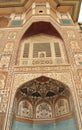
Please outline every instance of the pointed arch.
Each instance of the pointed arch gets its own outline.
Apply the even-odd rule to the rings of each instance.
[[[57,125],[56,128],[60,126],[61,122],[67,121],[68,123],[66,124],[70,124],[65,127],[69,129],[67,130],[70,130],[70,126],[71,124],[70,121],[73,123],[73,129],[76,130],[75,122],[74,110],[70,111],[70,102],[72,106],[73,104],[73,99],[71,102],[72,96],[69,87],[63,83],[57,80],[50,78],[46,76],[40,76],[27,82],[22,84],[17,90],[15,95],[15,99],[19,101],[20,100],[20,104],[25,101],[25,107],[26,105],[27,107],[29,103],[29,99],[30,99],[32,108],[33,108],[33,116],[31,116],[29,117],[27,113],[26,114],[25,116],[19,114],[19,118],[16,114],[14,120],[13,128],[16,127],[17,123],[21,121],[23,124],[24,125],[25,121],[28,125],[30,122],[33,128],[33,124],[34,125],[37,127],[36,123],[42,124],[42,126],[46,124],[44,123],[48,123],[49,124],[50,122],[54,124],[55,125]],[[28,112],[26,110],[26,107],[25,108],[25,112]],[[32,113],[31,109],[28,110]],[[20,108],[21,104],[20,106],[19,104],[19,110]],[[21,101],[20,98],[20,96],[21,97]],[[56,110],[57,108],[57,112]]]

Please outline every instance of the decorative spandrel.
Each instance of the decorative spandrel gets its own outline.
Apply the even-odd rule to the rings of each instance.
[[[64,92],[67,91],[67,88],[64,87],[64,85],[56,80],[51,80],[53,79],[46,78],[43,76],[41,77],[36,79],[28,83],[26,83],[23,85],[23,89],[22,86],[20,90],[19,88],[19,93],[24,96],[28,96],[27,97],[29,96],[34,98],[35,97],[41,98],[42,99],[43,98],[54,97],[61,94],[64,95]]]

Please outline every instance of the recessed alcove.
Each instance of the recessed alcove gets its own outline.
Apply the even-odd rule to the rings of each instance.
[[[30,26],[25,32],[22,37],[21,40],[23,40],[29,37],[30,36],[31,36],[43,33],[44,34],[45,34],[58,37],[58,38],[62,39],[62,37],[55,27],[49,22],[40,21],[38,22],[33,22]],[[42,10],[41,11],[42,13]]]
[[[16,93],[14,101],[14,108],[13,117],[12,130],[18,130],[20,127],[20,130],[44,130],[42,129],[49,130],[60,130],[61,127],[61,130],[67,129],[68,130],[73,129],[71,130],[76,130],[75,116],[74,111],[74,107],[73,103],[72,96],[68,87],[68,86],[59,81],[43,76],[41,76],[31,81],[27,82],[20,86]]]
[[[22,36],[21,40],[20,40],[18,49],[17,54],[16,64],[20,65],[21,66],[28,66],[32,65],[30,66],[47,65],[64,65],[68,64],[69,61],[68,60],[67,52],[65,47],[65,43],[62,37],[55,27],[49,22],[45,22],[42,21],[38,22],[33,22],[25,32]]]
[[[42,14],[43,12],[44,11],[40,10],[39,13]]]

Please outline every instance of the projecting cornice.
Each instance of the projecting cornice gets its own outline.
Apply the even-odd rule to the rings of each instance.
[[[51,6],[52,7],[56,10],[60,12],[69,12],[75,22],[77,21],[80,8],[80,5],[81,1],[79,0],[11,0],[13,1],[9,0],[0,0],[0,15],[5,15],[13,13],[22,13],[29,9],[33,3],[34,2],[38,2],[40,3],[45,2],[49,2],[49,3]]]

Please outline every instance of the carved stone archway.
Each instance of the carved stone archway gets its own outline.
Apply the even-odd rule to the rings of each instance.
[[[15,95],[14,106],[14,121],[16,120],[17,121],[27,122],[28,124],[29,120],[32,124],[36,123],[40,123],[39,124],[44,122],[45,121],[47,123],[52,122],[56,123],[56,121],[59,122],[63,121],[61,120],[66,120],[73,119],[73,129],[75,130],[76,128],[76,124],[74,122],[74,117],[75,119],[74,113],[76,113],[72,110],[74,110],[73,100],[69,89],[68,86],[67,86],[61,82],[57,81],[59,80],[54,80],[48,77],[42,76],[39,77],[34,79],[30,81],[25,83],[18,88]],[[22,100],[25,105],[25,107],[24,108],[23,104],[19,110],[19,105]],[[26,100],[30,102],[28,103],[31,103],[31,105],[27,103],[26,104]],[[31,110],[33,109],[34,114],[29,110]],[[14,123],[13,124],[13,130],[14,130]],[[25,115],[25,112],[27,116],[23,116]],[[70,126],[65,126],[66,128]],[[31,107],[32,104],[32,108],[29,107]],[[22,114],[19,113],[21,113],[22,111]],[[31,114],[32,114],[32,116],[30,115]],[[25,104],[24,102],[25,100]],[[56,107],[55,105],[56,103]],[[28,114],[27,113],[28,110]],[[69,127],[68,129],[70,129]],[[20,112],[19,111],[20,109]]]

